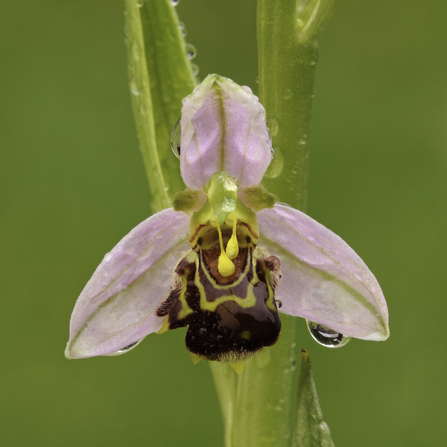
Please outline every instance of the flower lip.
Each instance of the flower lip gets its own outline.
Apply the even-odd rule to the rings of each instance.
[[[272,158],[272,149],[270,137],[266,126],[265,109],[254,94],[229,79],[216,75],[210,75],[183,100],[181,123],[181,142],[180,161],[181,175],[188,188],[201,190],[215,172],[224,171],[238,180],[240,188],[259,184]]]
[[[275,343],[279,335],[281,325],[274,296],[276,271],[280,264],[264,257],[264,252],[255,249],[252,241],[239,234],[240,249],[235,258],[236,272],[228,277],[222,276],[218,262],[220,250],[218,240],[223,236],[214,228],[209,230],[209,237],[214,239],[199,245],[179,263],[176,269],[179,279],[171,290],[170,296],[162,303],[157,311],[157,315],[168,318],[167,328],[172,329],[187,326],[186,347],[193,355],[209,360],[222,361],[231,363],[241,361],[262,349]],[[225,231],[224,236],[225,246],[229,243],[231,231]]]

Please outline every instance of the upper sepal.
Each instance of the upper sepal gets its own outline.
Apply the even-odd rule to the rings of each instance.
[[[128,347],[144,338],[148,334],[159,330],[164,320],[155,315],[155,311],[160,303],[168,296],[173,279],[173,273],[176,265],[188,249],[189,217],[183,213],[168,209],[155,214],[137,226],[116,245],[111,252],[106,255],[77,300],[70,322],[70,336],[65,353],[67,358],[82,358],[100,355],[109,355]]]
[[[260,236],[259,243],[265,246],[281,260],[282,278],[276,289],[276,298],[282,301],[281,312],[295,316],[300,316],[324,325],[347,336],[368,340],[385,340],[389,337],[388,311],[384,296],[375,277],[355,252],[338,236],[305,214],[286,205],[276,203],[273,209],[264,209],[258,213]]]
[[[257,98],[248,87],[241,87],[229,79],[215,75],[210,75],[183,100],[181,123],[181,138],[180,161],[181,175],[188,188],[201,190],[215,172],[224,171],[237,180],[240,187],[254,186],[260,183],[272,158],[271,139],[266,125],[265,110]]]

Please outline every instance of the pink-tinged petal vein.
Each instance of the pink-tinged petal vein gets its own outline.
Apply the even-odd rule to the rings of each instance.
[[[286,205],[277,203],[273,209],[265,209],[258,213],[260,236],[259,244],[266,246],[269,251],[281,260],[282,277],[276,289],[276,297],[283,302],[281,311],[287,314],[303,317],[327,326],[348,336],[369,340],[385,340],[389,337],[388,311],[385,299],[376,278],[356,253],[337,235],[305,214]]]
[[[189,225],[189,217],[183,213],[168,209],[155,214],[137,226],[127,235],[106,255],[77,300],[70,323],[70,337],[66,352],[67,358],[79,358],[110,354],[140,340],[150,333],[158,331],[164,321],[154,315],[156,308],[169,293],[173,278],[173,272],[182,255],[190,248],[188,243]]]
[[[259,185],[272,159],[272,149],[270,136],[266,124],[265,109],[260,103],[257,97],[242,87],[238,86],[222,94],[225,114],[225,148],[226,152],[224,170],[237,179],[238,179],[240,188]]]
[[[182,128],[181,151],[181,174],[184,181],[188,188],[196,190],[202,190],[203,186],[208,182],[212,174],[223,169],[221,152],[223,129],[223,124],[220,111],[219,99],[213,90],[205,98],[203,103],[199,109],[191,116],[188,114],[182,114],[181,124]]]
[[[255,95],[247,88],[241,87],[229,79],[216,75],[209,75],[183,102],[181,125],[181,141],[180,164],[182,178],[188,188],[201,190],[215,172],[224,171],[238,180],[240,187],[254,186],[259,184],[272,159],[271,141],[267,127],[265,110]]]

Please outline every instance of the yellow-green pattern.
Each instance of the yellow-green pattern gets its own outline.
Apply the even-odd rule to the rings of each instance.
[[[280,267],[279,260],[256,247],[244,231],[239,233],[239,255],[234,259],[235,273],[228,277],[222,277],[217,266],[221,248],[217,242],[217,233],[215,229],[215,244],[203,244],[199,237],[197,246],[177,266],[175,284],[169,296],[158,309],[157,314],[168,318],[169,329],[187,326],[186,345],[189,351],[205,359],[233,363],[248,357],[265,347],[273,345],[277,341],[280,331],[281,325],[274,297],[274,291],[277,280],[280,275]],[[223,228],[223,236],[226,244],[231,234],[231,230]]]

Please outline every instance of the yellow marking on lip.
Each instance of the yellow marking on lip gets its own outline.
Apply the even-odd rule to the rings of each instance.
[[[232,293],[230,289],[236,287],[246,276],[250,268],[250,264],[253,259],[249,252],[248,254],[249,258],[246,267],[235,282],[227,285],[219,285],[210,275],[207,268],[203,266],[202,270],[205,274],[206,277],[213,287],[220,290],[228,290],[228,295],[222,296],[211,302],[207,300],[205,289],[200,280],[199,273],[200,267],[199,262],[201,262],[197,259],[195,278],[195,283],[199,290],[200,296],[200,306],[201,310],[213,312],[216,310],[217,306],[227,301],[233,301],[243,308],[248,308],[256,306],[256,297],[253,290],[255,285],[260,281],[256,274],[256,265],[253,265],[253,278],[249,283],[247,289],[247,296],[243,298],[238,297]]]
[[[202,269],[208,281],[212,284],[214,288],[221,290],[233,288],[240,284],[243,280],[249,271],[252,260],[251,252],[248,249],[247,254],[248,259],[246,263],[245,269],[241,272],[238,278],[233,282],[229,284],[222,285],[217,283],[215,279],[211,275],[206,267],[206,262],[202,255],[200,259],[200,263],[201,261],[205,265]],[[256,274],[255,269],[255,264],[253,268],[254,277],[252,281],[253,283],[257,283],[259,280]],[[201,266],[197,263],[196,277],[198,281],[197,273],[200,267]]]
[[[239,248],[237,239],[236,234],[237,223],[237,219],[236,214],[232,213],[233,222],[233,226],[232,235],[230,239],[227,244],[226,251],[227,256],[231,260],[235,259],[238,256],[239,252]]]
[[[235,269],[235,265],[230,259],[224,249],[223,244],[221,229],[219,224],[217,222],[217,228],[219,237],[219,241],[221,252],[218,262],[218,270],[221,276],[226,277],[230,276],[234,273]],[[237,240],[236,243],[237,245]]]
[[[193,311],[189,306],[187,302],[185,297],[185,293],[187,289],[187,278],[184,276],[182,276],[182,287],[181,292],[178,299],[182,304],[182,309],[178,312],[177,319],[181,320],[185,318],[192,313],[193,313]],[[195,255],[196,259],[196,266],[197,264],[197,254]]]
[[[169,330],[169,316],[167,316],[164,321],[162,327],[158,330],[157,335],[162,334],[167,331]]]

